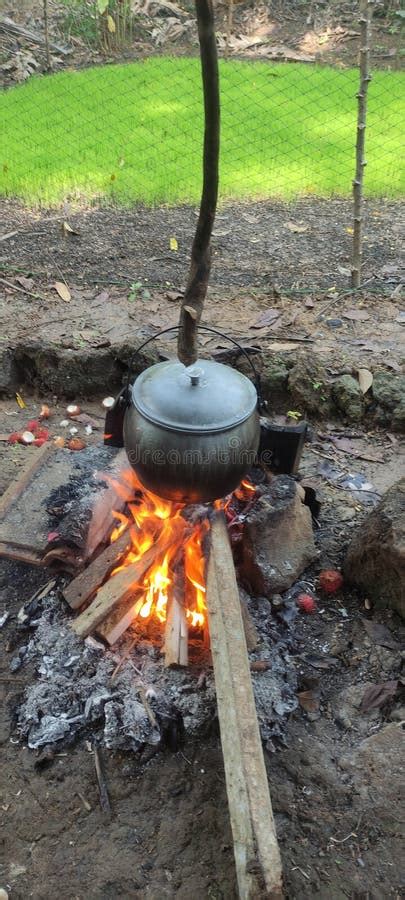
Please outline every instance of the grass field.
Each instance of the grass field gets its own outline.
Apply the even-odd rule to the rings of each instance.
[[[199,61],[191,59],[153,58],[142,62],[105,66],[35,78],[0,94],[0,194],[36,203],[57,203],[67,197],[80,199],[107,198],[122,203],[141,201],[148,204],[198,201],[201,184],[202,107]],[[221,197],[236,199],[278,197],[287,199],[302,195],[345,196],[350,193],[353,174],[358,71],[299,64],[278,64],[226,61],[221,62],[222,127],[221,166]],[[405,194],[403,158],[405,123],[404,75],[397,72],[376,72],[370,85],[367,145],[366,195],[396,197]]]

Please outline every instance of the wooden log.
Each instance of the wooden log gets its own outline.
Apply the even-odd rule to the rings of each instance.
[[[168,602],[164,644],[165,667],[178,665],[183,666],[188,666],[188,626],[184,607],[185,597],[184,553],[182,549],[173,567],[173,581],[172,592]]]
[[[111,532],[114,520],[114,511],[121,511],[129,500],[133,499],[133,489],[130,483],[123,483],[120,479],[121,473],[129,468],[127,453],[123,448],[117,455],[107,474],[107,486],[102,490],[98,491],[96,499],[92,507],[92,514],[86,542],[85,559],[91,559],[98,546],[107,540]],[[103,478],[104,473],[100,471],[99,476]]]
[[[129,549],[131,545],[131,537],[130,530],[128,527],[116,541],[111,544],[100,553],[85,570],[78,575],[65,589],[63,593],[64,598],[72,609],[77,609],[93,596],[114,568]]]
[[[207,575],[206,594],[219,719],[229,808],[233,836],[235,862],[240,900],[256,900],[261,897],[278,898],[283,897],[281,863],[255,706],[238,589],[228,534],[223,514],[216,513],[211,528],[211,544]]]
[[[157,557],[164,554],[171,544],[182,540],[186,524],[183,518],[179,517],[166,521],[161,533],[153,545],[143,555],[140,560],[126,567],[111,578],[101,587],[92,603],[72,624],[73,629],[80,637],[85,637],[101,623],[118,605],[134,596],[137,586]]]

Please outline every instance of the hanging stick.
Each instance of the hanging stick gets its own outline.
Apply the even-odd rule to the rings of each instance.
[[[197,332],[207,290],[211,264],[211,250],[210,243],[217,205],[220,124],[219,75],[212,0],[196,0],[196,5],[204,97],[205,125],[203,163],[203,184],[199,216],[191,253],[191,261],[189,274],[180,314],[180,326],[178,340],[178,358],[186,365],[192,365],[198,357],[197,342]]]
[[[353,244],[351,279],[351,286],[356,289],[360,287],[361,281],[362,247],[363,217],[363,189],[364,169],[366,165],[365,154],[365,137],[367,106],[367,99],[368,85],[371,80],[369,69],[372,10],[375,0],[360,0],[360,84],[357,96],[358,102],[357,134],[356,145],[356,170],[353,182],[353,201],[354,211]]]

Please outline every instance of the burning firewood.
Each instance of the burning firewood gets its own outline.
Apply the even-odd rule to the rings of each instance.
[[[111,544],[94,559],[92,563],[69,584],[65,589],[63,593],[65,599],[72,609],[77,609],[81,606],[93,595],[129,549],[131,544],[131,537],[130,530],[126,529],[115,542]]]
[[[135,562],[123,568],[119,571],[100,588],[96,597],[87,609],[72,623],[72,627],[78,636],[85,637],[93,631],[106,617],[110,613],[122,603],[133,598],[136,593],[136,587],[140,585],[146,573],[158,557],[164,555],[171,545],[176,544],[182,541],[186,527],[186,522],[178,516],[166,521],[161,533],[152,546]]]
[[[184,574],[184,553],[181,553],[174,568],[173,587],[173,594],[169,601],[166,620],[164,652],[165,652],[165,666],[169,667],[173,665],[188,666],[188,627],[184,604],[185,595]]]

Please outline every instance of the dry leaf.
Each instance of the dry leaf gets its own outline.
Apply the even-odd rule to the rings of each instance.
[[[363,394],[366,394],[371,387],[373,383],[373,375],[368,369],[364,368],[358,368],[358,379],[360,388]]]
[[[348,268],[342,266],[338,266],[337,268],[339,273],[340,274],[344,276],[349,277],[351,276],[351,270]]]
[[[21,395],[17,392],[15,396],[16,396],[16,401],[19,407],[19,408],[24,409],[26,408],[26,404]]]
[[[312,690],[306,690],[308,691],[303,691],[297,694],[298,699],[301,707],[305,711],[309,713],[314,713],[319,710],[320,702],[319,698]]]
[[[169,245],[171,251],[178,251],[178,243],[176,238],[174,237],[170,237]]]
[[[400,311],[397,317],[396,318],[396,323],[403,325],[405,325],[405,311]],[[393,296],[392,294],[391,297]]]
[[[377,709],[383,706],[394,697],[398,687],[398,680],[394,680],[372,685],[367,688],[363,696],[360,706],[360,711],[367,711],[371,709]]]
[[[295,223],[291,221],[288,221],[285,225],[286,228],[293,233],[303,233],[310,229],[308,225],[300,225]]]
[[[166,291],[165,295],[168,300],[172,302],[178,301],[178,300],[182,299],[183,295],[181,292],[177,291]]]
[[[69,289],[65,283],[57,281],[59,282],[55,282],[53,286],[56,291],[62,300],[68,303],[71,299],[71,294]]]
[[[281,314],[281,310],[276,308],[270,308],[265,311],[261,313],[257,320],[249,328],[260,328],[271,325],[273,323],[278,319]]]
[[[314,302],[311,298],[307,298],[305,301],[305,307],[309,309],[313,309],[315,307],[315,303]]]
[[[187,305],[182,308],[190,315],[190,316],[195,322],[197,319],[197,311],[192,307]]]
[[[111,15],[107,15],[107,25],[108,31],[113,35],[116,31],[116,25],[114,20]]]
[[[370,319],[370,314],[364,310],[358,309],[350,309],[342,314],[343,318],[355,321],[365,321]]]
[[[347,227],[345,230],[347,234],[352,235],[353,235],[354,231],[352,227]]]
[[[64,221],[62,224],[61,228],[64,235],[73,235],[78,236],[79,232],[71,227],[68,222]]]
[[[26,290],[30,290],[34,287],[34,283],[33,279],[22,276],[19,276],[14,280]]]

